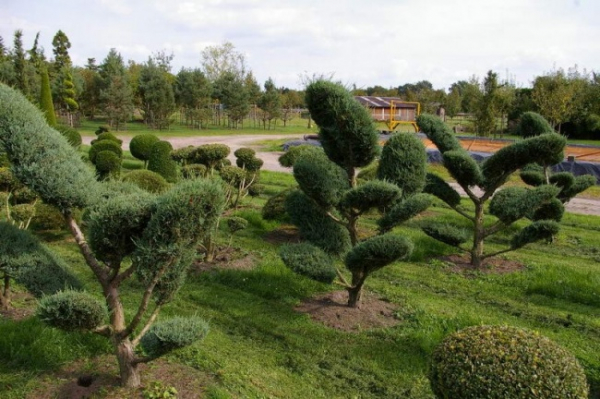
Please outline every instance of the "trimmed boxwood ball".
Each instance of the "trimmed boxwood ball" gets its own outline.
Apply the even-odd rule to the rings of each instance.
[[[153,144],[148,164],[148,169],[161,175],[167,182],[174,183],[177,181],[177,163],[171,159],[171,152],[173,149],[171,144],[166,141],[160,141]]]
[[[152,146],[160,140],[158,137],[152,134],[139,134],[132,138],[129,145],[129,149],[132,155],[136,158],[145,162],[149,160],[152,148]]]
[[[445,338],[433,353],[428,377],[433,391],[437,398],[485,399],[518,399],[533,398],[556,399],[579,399],[588,397],[588,387],[583,369],[570,353],[555,343],[535,332],[509,326],[476,326],[461,330]]]
[[[230,153],[230,149],[227,145],[221,144],[207,144],[196,147],[193,153],[191,160],[195,163],[199,163],[205,165],[210,169],[214,169],[218,167],[221,161],[225,159]]]
[[[97,138],[91,141],[91,145],[93,145],[98,142],[104,140],[110,140],[122,145],[123,141],[113,134],[114,133],[109,132],[105,132],[98,135]]]
[[[117,156],[114,152],[110,151],[101,151],[96,154],[95,160],[95,165],[99,176],[101,180],[106,180],[111,178],[115,178],[119,176],[121,167],[121,158]]]
[[[159,357],[169,352],[192,344],[205,338],[209,331],[209,326],[207,322],[201,318],[196,316],[192,317],[177,317],[161,322],[155,323],[141,339],[140,344],[148,356],[153,357]]]
[[[285,245],[280,249],[279,254],[285,265],[290,269],[296,273],[307,277],[313,280],[326,283],[332,283],[337,274],[333,259],[322,250],[314,245],[307,243]]]
[[[116,142],[111,140],[102,140],[92,145],[89,151],[88,156],[91,163],[96,164],[96,158],[99,152],[104,151],[111,151],[120,158],[122,158],[122,149],[120,145]]]
[[[291,168],[298,159],[303,156],[307,154],[316,153],[323,153],[323,148],[311,145],[301,145],[299,146],[294,146],[289,148],[286,153],[280,156],[278,160],[281,166]]]
[[[199,164],[189,164],[191,165],[186,165],[181,168],[182,176],[185,179],[192,179],[204,177],[208,174],[208,169],[205,165]]]
[[[51,326],[64,330],[70,331],[79,330],[91,330],[96,328],[103,324],[107,317],[108,313],[104,305],[98,300],[86,293],[75,291],[64,291],[53,295],[42,298],[38,304],[37,314],[40,319]]]
[[[150,170],[141,169],[137,169],[130,172],[121,178],[125,182],[130,182],[141,188],[146,191],[153,193],[161,193],[167,190],[171,186],[162,176],[157,173]]]
[[[265,204],[262,209],[262,215],[263,219],[267,220],[271,220],[288,221],[289,218],[286,212],[285,206],[286,198],[294,189],[288,189],[280,192],[270,197]]]
[[[408,133],[396,133],[385,144],[382,151],[377,173],[377,178],[395,184],[402,189],[402,196],[405,198],[422,191],[425,185],[427,158],[425,147],[420,139],[413,135]]]
[[[241,230],[245,229],[248,225],[248,221],[245,219],[241,217],[234,216],[227,219],[227,225],[231,233],[234,233]]]

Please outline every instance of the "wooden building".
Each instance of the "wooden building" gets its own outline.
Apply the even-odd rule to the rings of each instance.
[[[397,97],[358,96],[354,96],[356,100],[369,109],[374,120],[380,122],[385,122],[392,131],[399,125],[404,124],[411,125],[417,131],[416,119],[420,112],[420,103],[416,102],[407,102]]]

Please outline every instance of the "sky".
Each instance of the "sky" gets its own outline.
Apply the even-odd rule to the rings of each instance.
[[[59,29],[66,33],[72,45],[69,52],[75,65],[84,66],[92,56],[99,64],[113,47],[126,59],[144,63],[154,52],[165,51],[174,55],[172,72],[176,73],[182,68],[201,68],[201,52],[207,47],[231,42],[245,58],[246,64],[261,85],[270,77],[278,87],[301,89],[306,77],[322,75],[332,76],[350,87],[365,88],[377,85],[390,88],[427,79],[437,89],[447,89],[452,83],[475,76],[481,80],[489,69],[520,87],[530,87],[534,78],[560,68],[567,69],[577,66],[580,71],[600,71],[600,1],[596,0],[250,0],[0,0],[0,33],[7,47],[11,47],[15,30],[22,29],[25,49],[31,48],[37,31],[47,57],[52,58],[52,38]]]

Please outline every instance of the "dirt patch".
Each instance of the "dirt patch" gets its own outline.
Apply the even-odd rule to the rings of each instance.
[[[332,328],[349,332],[358,332],[375,328],[390,327],[399,323],[400,321],[395,315],[396,305],[385,301],[371,293],[363,292],[360,308],[351,308],[347,306],[348,294],[346,290],[327,293],[313,298],[308,299],[295,308],[296,311],[307,314],[314,320]]]
[[[73,362],[53,373],[46,375],[41,385],[27,395],[26,399],[48,399],[52,398],[67,399],[79,399],[100,397],[108,399],[137,398],[144,398],[144,392],[156,394],[152,397],[168,397],[161,395],[170,388],[175,388],[178,398],[202,398],[205,387],[211,382],[211,377],[193,368],[177,363],[173,363],[163,359],[159,359],[147,364],[140,365],[142,381],[142,387],[135,389],[120,387],[120,380],[118,376],[118,369],[115,357],[110,355],[106,355],[89,360]]]
[[[482,269],[475,269],[470,263],[468,255],[451,255],[438,258],[440,260],[448,264],[451,272],[459,273],[469,276],[482,273],[485,274],[504,274],[516,272],[525,269],[525,265],[517,261],[504,259],[497,257],[488,258],[484,261]]]
[[[274,245],[298,243],[301,241],[298,230],[295,226],[287,225],[282,225],[282,226],[265,234],[262,239]]]
[[[193,264],[191,268],[191,273],[201,273],[220,269],[241,270],[249,270],[253,268],[256,262],[255,256],[243,252],[236,248],[228,247],[226,248],[219,249],[218,253],[215,257],[214,261],[210,262],[198,261]]]
[[[26,292],[14,292],[11,299],[12,307],[6,310],[0,310],[0,318],[5,318],[16,321],[23,320],[30,317],[35,313],[36,309],[36,301],[34,297],[30,294]]]

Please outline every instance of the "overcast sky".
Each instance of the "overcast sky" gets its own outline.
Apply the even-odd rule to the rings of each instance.
[[[581,69],[600,71],[600,0],[238,0],[0,0],[0,33],[7,47],[11,47],[15,29],[23,29],[25,48],[30,48],[38,31],[47,57],[52,57],[51,39],[59,29],[66,33],[72,44],[70,51],[74,64],[82,66],[93,56],[100,63],[112,47],[116,48],[126,60],[144,61],[154,52],[165,50],[174,54],[173,69],[174,74],[182,67],[201,67],[201,50],[208,46],[230,41],[246,58],[247,64],[261,85],[271,76],[277,85],[301,89],[300,76],[333,73],[335,78],[347,84],[365,88],[376,85],[392,87],[427,79],[437,88],[447,89],[452,83],[475,75],[481,79],[491,68],[503,79],[509,76],[520,87],[530,86],[534,77],[556,69],[577,66]]]

